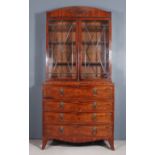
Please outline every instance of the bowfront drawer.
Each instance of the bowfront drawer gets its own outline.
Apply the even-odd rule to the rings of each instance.
[[[79,91],[78,87],[74,86],[70,87],[72,86],[68,87],[70,86],[62,86],[64,85],[60,86],[54,86],[46,85],[45,87],[44,85],[43,92],[43,97],[48,98],[78,98]]]
[[[90,98],[95,99],[108,99],[109,101],[113,101],[113,96],[114,98],[113,93],[114,93],[113,91],[113,87],[111,86],[90,86],[92,87],[88,86],[90,87],[86,86],[82,86],[78,89],[80,89],[79,91],[79,95],[81,98],[85,98],[92,99]]]
[[[45,126],[47,124],[51,125],[49,124],[78,124],[95,123],[102,123],[111,124],[112,122],[112,113],[60,113],[48,112],[44,112],[44,122]]]
[[[52,126],[47,126],[45,130],[46,135],[53,136],[76,136],[74,137],[81,136],[85,136],[92,137],[90,136],[103,137],[107,137],[112,135],[112,128],[110,126],[106,125],[95,125],[91,126],[79,125],[50,125]]]
[[[43,102],[44,106],[42,107],[44,107],[44,111],[62,112],[112,112],[113,110],[113,103],[111,101],[107,100],[98,100],[86,101],[82,100],[84,101],[78,101],[72,100],[68,101],[64,100],[56,100],[44,99]]]
[[[72,86],[68,86],[64,85],[58,86],[45,85],[43,88],[43,97],[46,98],[65,99],[69,99],[73,98],[78,99],[89,99],[87,100],[96,99],[108,99],[109,101],[113,101],[113,96],[114,98],[113,92],[114,94],[113,87],[111,86],[106,85],[104,86],[84,86],[80,85]]]

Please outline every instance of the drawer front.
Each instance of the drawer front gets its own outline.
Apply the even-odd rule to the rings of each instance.
[[[87,126],[69,125],[50,125],[52,126],[47,126],[44,130],[46,135],[51,136],[76,136],[74,137],[81,136],[85,136],[92,137],[90,136],[103,137],[110,137],[112,134],[112,127],[107,125],[103,125]]]
[[[64,86],[50,86],[46,85],[45,87],[44,85],[43,92],[43,97],[48,98],[63,98],[61,99],[68,98],[78,98],[79,93],[79,89],[78,88],[74,86],[70,87]]]
[[[44,111],[62,112],[112,112],[113,110],[113,103],[110,101],[106,100],[104,101],[100,100],[84,101],[66,101],[62,100],[58,101],[56,100],[52,100],[44,99],[43,102],[44,106],[42,107],[44,107]]]
[[[111,86],[95,86],[97,87],[93,86],[92,87],[88,86],[90,87],[86,86],[84,88],[84,86],[82,87],[81,85],[79,92],[79,96],[83,98],[94,99],[108,99],[109,101],[113,101],[113,87]]]
[[[112,101],[113,101],[113,87],[111,86],[79,86],[69,86],[71,87],[63,86],[55,86],[46,85],[43,89],[43,97],[48,98],[62,99],[73,98],[80,99],[78,98],[91,99],[108,99]]]
[[[47,124],[51,125],[52,124],[77,124],[94,123],[106,123],[111,124],[112,122],[112,113],[60,113],[48,112],[44,112],[44,122],[45,126]]]

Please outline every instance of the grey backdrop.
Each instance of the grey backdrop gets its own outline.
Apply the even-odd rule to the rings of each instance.
[[[113,66],[112,71],[112,78],[115,85],[115,139],[126,139],[126,48],[125,44],[126,34],[125,26],[126,22],[125,7],[125,0],[30,0],[30,15],[29,22],[30,20],[29,31],[30,35],[29,42],[30,43],[29,48],[29,69],[30,73],[29,82],[30,95],[29,100],[30,105],[29,106],[30,134],[30,138],[41,138],[42,134],[42,119],[41,86],[43,81],[45,77],[45,72],[44,65],[45,61],[44,57],[45,47],[45,12],[57,8],[67,6],[75,6],[79,5],[96,7],[107,10],[112,12],[112,62]]]

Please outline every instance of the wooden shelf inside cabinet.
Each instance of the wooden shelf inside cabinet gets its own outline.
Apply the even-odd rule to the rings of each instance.
[[[108,44],[110,43],[106,42],[101,42],[93,41],[89,42],[83,41],[82,44],[85,45],[93,45],[91,46],[95,45]],[[54,45],[64,45],[62,44],[70,45],[74,45],[77,43],[75,42],[55,42],[49,41],[49,45],[53,44]]]
[[[57,27],[59,28],[55,27],[53,28],[49,27],[49,32],[68,32],[69,28],[67,28],[61,27],[63,28]],[[93,32],[101,32],[103,29],[103,27],[95,27],[89,26],[88,29],[88,31]],[[87,32],[85,28],[82,28],[82,32]],[[76,32],[76,28],[74,28],[73,27],[72,32]],[[104,29],[106,29],[105,27]],[[107,29],[108,29],[108,28],[107,27]]]
[[[82,32],[86,33],[87,31],[92,32],[101,32],[104,28],[104,30],[107,29],[108,31],[108,27],[103,27],[105,26],[99,27],[95,27],[97,26],[91,27],[93,26],[88,26],[86,31],[86,28],[82,28]]]
[[[49,28],[49,32],[68,32],[69,29],[67,28],[61,28],[57,27],[59,28]],[[74,28],[73,27],[72,32],[76,32],[76,29]]]
[[[110,43],[106,42],[100,42],[102,41],[99,42],[95,41],[92,41],[88,42],[82,42],[83,45],[93,45],[91,46],[96,45],[107,44],[108,45]]]
[[[53,66],[57,65],[60,66],[64,66],[71,65],[69,66],[74,65],[75,67],[76,63],[69,62],[63,63],[58,63],[60,62],[56,63],[53,63]],[[88,63],[83,62],[82,65],[85,66],[85,65],[88,66],[88,65],[91,66],[101,66],[100,62],[95,62],[93,63],[94,62],[90,63],[86,62]]]
[[[69,45],[75,45],[75,41],[73,42],[60,42],[56,41],[58,42],[49,41],[49,45],[52,45],[50,44],[55,45],[64,45],[62,44]]]
[[[64,66],[71,65],[69,66],[73,65],[76,65],[76,63],[68,62],[64,63],[63,61],[62,63],[58,62],[59,63],[53,63],[53,65]],[[65,72],[65,74],[66,74],[66,73]]]

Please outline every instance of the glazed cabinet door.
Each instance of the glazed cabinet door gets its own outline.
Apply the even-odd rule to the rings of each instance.
[[[110,22],[107,20],[101,21],[103,20],[97,21],[81,21],[81,35],[80,44],[81,60],[80,65],[81,65],[80,69],[80,73],[81,79],[95,79],[106,78],[110,78],[110,66],[109,62],[110,56],[110,48],[109,48],[111,36],[110,38]]]
[[[46,43],[46,75],[47,79],[76,79],[77,77],[77,50],[76,43],[77,45],[76,38],[76,34],[77,36],[76,30],[77,32],[77,26],[76,21],[72,20],[74,21],[68,20],[70,21],[64,20],[53,20],[48,19],[46,27],[47,32],[46,37],[47,42]]]

